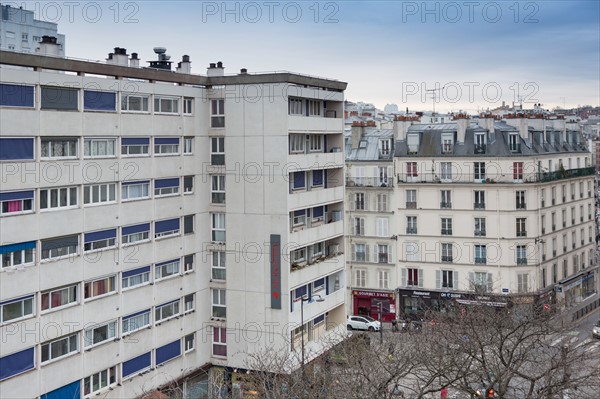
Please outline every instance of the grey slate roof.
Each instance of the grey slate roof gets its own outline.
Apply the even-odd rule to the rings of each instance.
[[[364,127],[364,132],[360,141],[366,141],[366,146],[362,148],[351,149],[351,129],[347,129],[344,134],[346,161],[392,161],[394,153],[394,134],[392,129],[379,129],[372,127]],[[389,155],[379,155],[379,139],[391,139],[391,149]]]

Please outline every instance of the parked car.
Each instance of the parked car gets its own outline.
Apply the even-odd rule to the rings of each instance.
[[[358,330],[379,331],[381,328],[381,323],[371,317],[367,316],[348,316],[347,321],[347,327],[350,331],[355,329]]]
[[[595,324],[592,329],[592,334],[594,338],[596,338],[600,339],[600,320],[598,320]]]

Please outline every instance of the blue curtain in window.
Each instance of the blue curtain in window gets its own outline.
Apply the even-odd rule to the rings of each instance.
[[[313,186],[321,186],[323,183],[323,170],[313,170],[312,175],[313,173]]]
[[[80,390],[80,381],[78,380],[55,390],[49,392],[45,394],[41,395],[41,399],[78,399],[81,397]]]
[[[34,107],[34,90],[33,86],[29,86],[6,84],[0,84],[0,105],[3,106],[30,107]]]
[[[178,187],[179,185],[179,178],[170,178],[166,179],[159,179],[155,180],[154,187],[157,188]]]
[[[178,230],[180,225],[180,220],[181,219],[177,218],[176,219],[172,219],[168,220],[160,221],[155,222],[155,233],[160,233],[169,231]]]
[[[0,161],[15,160],[33,160],[34,156],[34,138],[0,138]]]
[[[93,91],[89,90],[84,90],[84,110],[116,111],[116,93],[112,92]]]
[[[35,249],[36,245],[36,241],[31,241],[29,242],[19,243],[1,246],[0,247],[0,254],[10,253],[12,252],[29,249]]]
[[[126,377],[136,373],[141,370],[151,367],[151,351],[141,355],[127,361],[123,362],[122,375],[124,377]]]
[[[323,210],[323,206],[319,206],[321,207],[317,207],[313,208],[313,218],[317,218],[322,217],[324,213]]]
[[[324,321],[325,317],[325,314],[321,314],[323,315],[318,316],[313,320],[313,324],[316,324],[320,322]]]
[[[169,344],[163,346],[156,349],[156,365],[159,365],[181,355],[181,344],[180,339]]]
[[[143,267],[127,271],[125,271],[122,273],[122,277],[125,278],[135,275],[137,275],[145,273],[150,271],[150,266],[147,266]]]
[[[6,356],[0,358],[0,381],[26,371],[34,368],[34,347]]]
[[[148,223],[143,223],[145,224],[141,224],[132,226],[123,227],[122,230],[122,235],[128,235],[143,232],[150,231],[150,224]]]
[[[294,188],[301,188],[305,187],[305,172],[301,171],[303,172],[294,172]]]
[[[178,137],[172,138],[171,137],[165,138],[158,138],[158,137],[154,139],[154,143],[155,145],[164,144],[179,144],[179,139]]]
[[[89,233],[85,233],[84,236],[84,242],[87,243],[106,239],[115,238],[116,238],[116,229],[112,229],[110,230],[106,230],[97,232]]]
[[[33,199],[34,197],[34,192],[32,191],[18,191],[20,192],[16,192],[0,193],[0,201],[9,201],[16,200]]]
[[[149,137],[132,137],[128,138],[122,138],[121,140],[121,144],[124,145],[149,145],[150,141]]]

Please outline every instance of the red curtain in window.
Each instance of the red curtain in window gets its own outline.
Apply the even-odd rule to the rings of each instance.
[[[418,176],[417,173],[417,163],[415,162],[407,162],[407,175],[410,177],[414,177]]]
[[[49,308],[49,294],[42,294],[41,299],[42,303],[41,308],[43,310],[45,310]]]
[[[523,179],[523,162],[514,162],[513,165],[513,176],[514,180],[519,180]]]
[[[17,200],[15,201],[8,201],[8,212],[18,212],[22,210],[22,202],[21,200]]]

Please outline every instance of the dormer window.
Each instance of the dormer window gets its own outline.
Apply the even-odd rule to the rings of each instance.
[[[485,154],[486,152],[486,137],[484,133],[476,133],[474,137],[474,150],[476,154]]]
[[[452,153],[453,151],[454,137],[452,133],[443,133],[442,136],[442,153],[445,154]]]
[[[391,141],[388,139],[384,140],[380,140],[379,143],[379,147],[380,155],[389,155],[391,150]]]
[[[509,134],[509,146],[510,152],[516,153],[520,152],[519,134]]]
[[[408,134],[407,138],[408,152],[410,154],[415,154],[418,152],[419,146],[419,135],[417,134]]]
[[[359,143],[359,148],[366,148],[367,146],[367,141],[365,140],[361,140]]]

